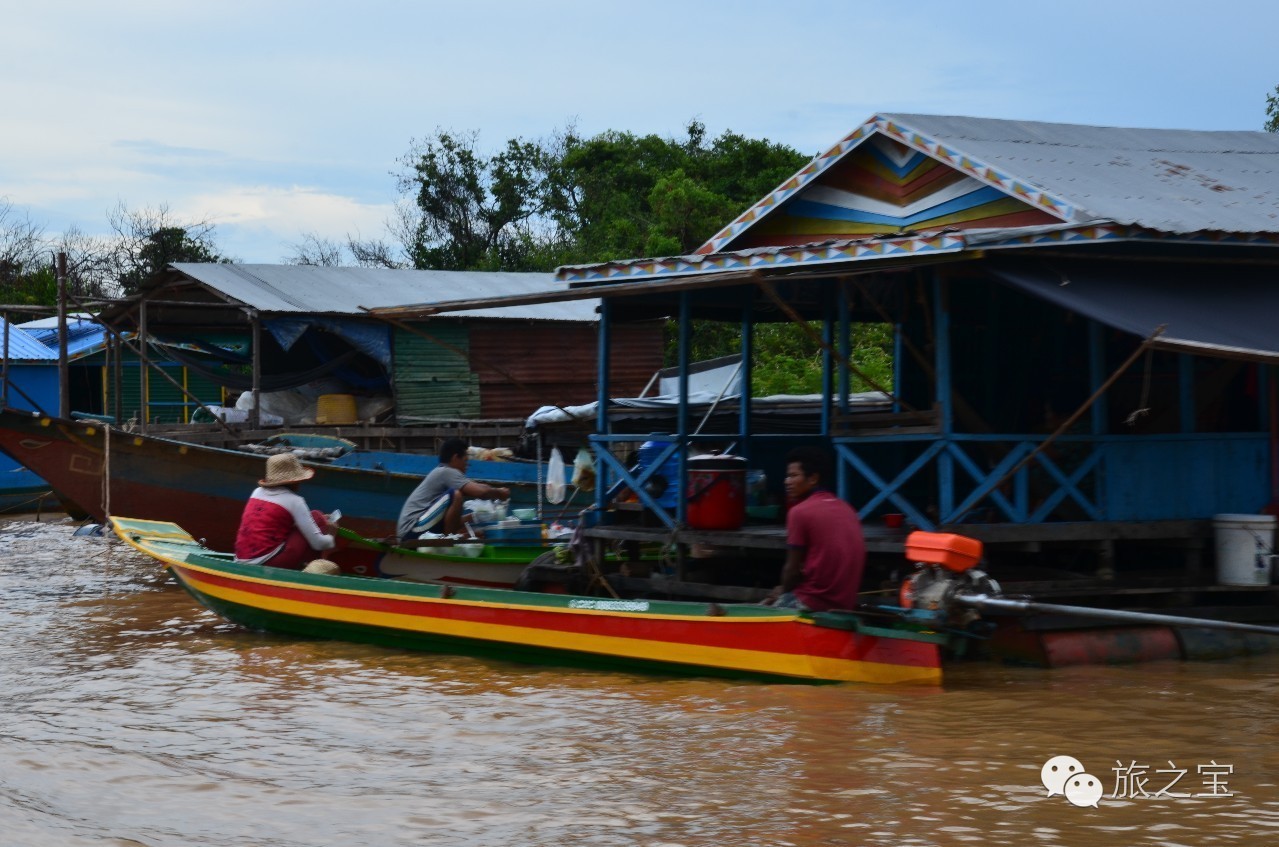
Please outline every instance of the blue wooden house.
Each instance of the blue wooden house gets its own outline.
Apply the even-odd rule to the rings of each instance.
[[[705,434],[682,408],[664,454],[639,468],[620,459],[619,444],[653,440],[654,433],[618,431],[608,416],[609,381],[601,377],[594,447],[605,483],[626,482],[669,533],[685,531],[686,498],[667,508],[645,494],[645,480],[669,459],[677,459],[683,480],[687,453],[709,443],[730,447],[779,481],[782,455],[796,443],[826,443],[838,456],[839,490],[872,526],[889,511],[924,529],[953,527],[996,543],[1203,538],[1215,513],[1255,513],[1279,501],[1275,365],[1279,354],[1279,134],[1135,129],[938,116],[881,114],[861,125],[725,227],[693,255],[561,268],[558,277],[579,293],[603,298],[599,374],[608,372],[610,332],[630,321],[666,315],[679,317],[681,364],[687,368],[692,320],[711,319],[739,324],[746,385],[753,357],[752,328],[764,321],[809,321],[822,332],[826,377],[819,425],[811,432],[770,431],[755,424],[749,396],[742,398],[735,432]],[[850,326],[862,321],[892,324],[896,344],[891,413],[859,414],[847,404],[850,379],[859,369],[849,356]]]
[[[2,407],[56,415],[59,410],[58,318],[46,318],[15,324],[0,318],[0,403]],[[72,394],[80,398],[101,390],[97,378],[98,368],[85,364],[102,351],[105,333],[95,322],[84,317],[70,316],[67,323],[67,343]],[[0,511],[32,511],[52,500],[48,484],[33,472],[21,466],[6,455],[0,454]]]

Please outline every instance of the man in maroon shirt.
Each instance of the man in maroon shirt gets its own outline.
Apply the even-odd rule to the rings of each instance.
[[[784,483],[787,496],[792,505],[787,515],[787,556],[780,583],[764,602],[776,606],[811,611],[855,608],[865,560],[865,545],[859,517],[853,508],[826,487],[833,474],[827,452],[814,446],[794,449],[787,457],[788,464]]]

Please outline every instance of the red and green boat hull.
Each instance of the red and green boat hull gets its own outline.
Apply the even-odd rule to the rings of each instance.
[[[759,606],[612,599],[422,584],[341,575],[327,576],[237,564],[175,534],[149,537],[117,524],[117,532],[135,547],[167,564],[180,583],[197,601],[231,621],[254,629],[399,647],[538,663],[813,682],[940,683],[940,636],[932,633],[871,627],[851,615],[806,615]]]

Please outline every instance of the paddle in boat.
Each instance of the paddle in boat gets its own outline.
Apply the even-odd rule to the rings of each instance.
[[[854,613],[832,612],[809,614],[757,605],[622,599],[513,591],[345,575],[326,575],[235,563],[231,554],[211,551],[175,523],[112,517],[114,532],[132,547],[164,564],[198,602],[232,622],[258,630],[526,662],[803,682],[940,683],[942,634],[916,628],[873,625]]]

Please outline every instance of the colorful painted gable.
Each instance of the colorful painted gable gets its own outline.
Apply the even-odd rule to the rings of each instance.
[[[1060,223],[1060,219],[886,135],[876,133],[765,217],[744,230],[731,244],[731,249],[802,244],[861,236],[956,229],[1027,226]]]

